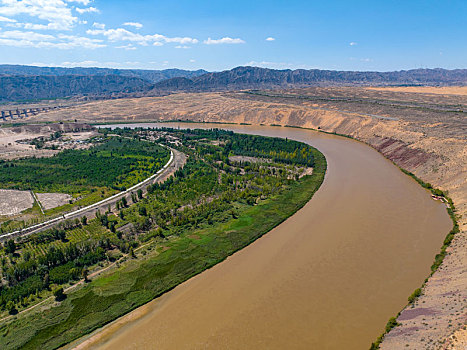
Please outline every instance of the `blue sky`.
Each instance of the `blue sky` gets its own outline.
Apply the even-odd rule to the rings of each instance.
[[[426,67],[467,68],[467,1],[435,0],[394,0],[352,1],[324,0],[320,1],[208,0],[129,0],[0,0],[0,63],[63,66],[86,66],[158,69],[172,68],[195,69],[201,68],[212,71],[228,69],[242,65],[250,65],[282,69],[291,68],[346,70],[372,70],[385,71]]]

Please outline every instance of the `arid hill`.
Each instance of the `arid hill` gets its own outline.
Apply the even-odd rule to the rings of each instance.
[[[96,76],[113,75],[125,77],[135,77],[143,79],[152,83],[155,83],[166,79],[170,79],[176,77],[195,77],[207,73],[207,71],[201,69],[193,71],[178,69],[153,70],[135,69],[124,69],[102,68],[92,67],[88,68],[80,67],[67,68],[63,67],[44,67],[15,65],[0,65],[0,75],[21,76],[68,76],[72,75],[81,76]]]
[[[162,92],[183,91],[187,92],[218,91],[248,89],[283,88],[314,86],[363,85],[467,85],[467,70],[423,69],[418,69],[405,71],[385,72],[332,71],[328,70],[305,70],[301,69],[293,70],[277,70],[254,67],[238,67],[233,69],[221,72],[207,73],[193,78],[179,77],[157,83],[154,88],[153,93]]]
[[[157,71],[143,70],[126,70],[90,68],[30,67],[28,66],[0,66],[0,101],[14,101],[86,96],[94,98],[113,98],[151,96],[161,96],[176,92],[196,92],[229,91],[248,89],[267,89],[300,88],[314,86],[340,86],[347,85],[358,86],[376,85],[380,86],[395,85],[431,85],[436,86],[467,85],[467,70],[424,69],[390,72],[371,72],[312,70],[277,70],[254,67],[239,67],[221,72],[208,73],[202,70],[194,71],[172,70]]]
[[[71,96],[94,95],[105,95],[110,96],[114,93],[131,93],[140,91],[144,91],[151,88],[152,84],[140,78],[132,77],[125,77],[113,75],[104,75],[102,76],[0,76],[0,101],[12,101],[59,98]]]

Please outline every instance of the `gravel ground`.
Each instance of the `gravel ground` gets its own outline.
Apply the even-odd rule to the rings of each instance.
[[[38,198],[44,209],[46,210],[67,204],[72,198],[69,194],[57,193],[35,193]]]
[[[28,191],[10,190],[0,189],[0,215],[15,215],[27,209],[32,208],[34,201],[32,194]]]

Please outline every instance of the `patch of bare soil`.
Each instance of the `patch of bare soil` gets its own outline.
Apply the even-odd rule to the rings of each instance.
[[[413,86],[411,87],[372,87],[367,89],[385,91],[405,92],[422,93],[438,94],[449,95],[456,95],[467,96],[467,86],[458,86],[440,87],[418,86]]]
[[[89,147],[89,145],[81,142],[98,134],[93,128],[86,124],[73,123],[53,124],[25,125],[14,127],[0,128],[0,159],[10,160],[27,157],[50,157],[64,149],[80,149]],[[38,149],[33,145],[29,144],[33,139],[41,137],[47,138],[57,131],[63,132],[63,141],[58,141],[48,142],[47,146],[54,146],[58,149]]]
[[[32,208],[34,203],[34,199],[30,191],[8,190],[4,189],[0,189],[0,215],[5,216],[14,215],[18,214],[27,209]]]
[[[37,193],[36,191],[36,195],[43,208],[46,210],[50,209],[67,204],[72,198],[73,197],[68,194],[60,193]]]
[[[467,337],[462,327],[466,324],[467,275],[467,107],[466,88],[394,88],[374,89],[354,87],[333,88],[314,88],[273,91],[265,91],[263,95],[249,94],[242,92],[221,93],[177,94],[161,97],[97,101],[32,117],[35,121],[71,121],[77,119],[81,122],[125,122],[179,120],[203,122],[221,122],[292,126],[308,128],[347,135],[369,144],[398,165],[412,172],[425,181],[449,193],[457,208],[461,232],[455,238],[441,267],[427,282],[422,295],[414,305],[414,312],[410,318],[404,311],[400,320],[401,326],[397,327],[386,336],[381,349],[441,349],[455,332],[458,338]],[[428,308],[431,314],[423,314]]]
[[[270,162],[270,160],[262,158],[253,157],[249,156],[230,156],[229,159],[230,161],[235,162],[244,162],[257,163],[261,163]]]
[[[457,331],[449,337],[447,341],[442,348],[443,350],[458,349],[464,350],[467,349],[467,331],[466,327],[463,328]]]

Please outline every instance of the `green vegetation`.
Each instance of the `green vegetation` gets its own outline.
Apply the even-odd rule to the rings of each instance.
[[[422,292],[421,288],[417,288],[408,298],[408,302],[411,303],[413,303],[420,295],[421,297]]]
[[[370,350],[378,350],[381,343],[384,338],[384,335],[388,333],[394,328],[400,325],[401,324],[397,322],[397,317],[391,317],[387,323],[385,327],[385,333],[384,333],[377,338],[376,342],[372,343],[370,347]]]
[[[71,210],[78,207],[83,207],[97,202],[127,188],[132,186],[157,172],[168,161],[170,154],[169,150],[157,144],[134,138],[110,137],[98,137],[92,141],[94,146],[85,150],[65,150],[50,158],[27,158],[11,161],[0,160],[0,188],[7,188],[23,190],[33,190],[39,192],[57,192],[70,194],[74,199],[62,206],[46,210],[44,216],[36,201],[33,208],[22,213],[27,219],[26,223],[21,216],[11,219],[3,219],[0,226],[0,233],[12,231],[37,223],[45,219]],[[54,134],[51,138],[59,138],[60,134]],[[41,141],[37,140],[36,146],[40,145]]]
[[[128,202],[120,201],[117,206],[84,224],[80,220],[67,222],[60,227],[31,236],[17,243],[18,256],[4,255],[10,280],[18,275],[17,267],[37,263],[37,267],[26,271],[22,281],[5,289],[15,291],[15,297],[8,293],[1,302],[5,316],[12,305],[21,311],[25,297],[19,292],[36,287],[33,298],[48,296],[66,283],[88,275],[89,271],[113,262],[117,265],[105,274],[66,294],[66,298],[58,305],[39,312],[31,311],[4,322],[0,327],[0,348],[56,348],[105,324],[162,294],[191,277],[216,264],[263,235],[286,219],[304,205],[321,185],[326,168],[325,157],[314,148],[295,141],[234,134],[218,130],[123,130],[112,131],[126,137],[139,136],[165,143],[178,140],[179,148],[189,155],[187,164],[166,182],[150,186],[145,196],[134,193],[135,204],[128,206]],[[258,157],[255,161],[231,161],[232,155]],[[312,165],[313,175],[303,175],[305,170]],[[15,288],[26,280],[25,288]]]
[[[156,144],[143,141],[112,137],[87,150],[66,150],[50,158],[28,158],[12,161],[0,161],[0,188],[13,188],[23,190],[33,190],[41,192],[62,192],[74,194],[93,187],[106,187],[121,190],[133,185],[156,172],[168,159],[169,151]]]

